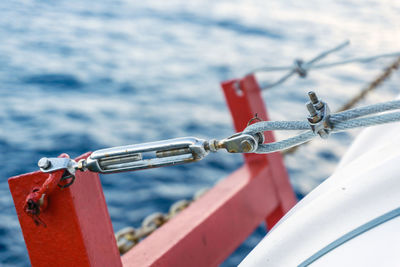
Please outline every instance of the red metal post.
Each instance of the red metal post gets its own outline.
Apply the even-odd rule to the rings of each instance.
[[[266,218],[268,226],[271,227],[295,204],[296,200],[279,152],[268,155],[245,154],[246,164],[241,168],[223,180],[215,186],[205,195],[140,243],[133,249],[125,254],[122,258],[123,266],[216,266],[232,253],[259,224]],[[222,86],[234,120],[235,128],[239,131],[243,130],[251,118],[257,113],[259,117],[265,120],[268,119],[264,103],[262,99],[260,89],[253,76],[248,76],[243,79],[224,82]],[[266,133],[266,140],[270,141],[274,140],[272,133]],[[241,89],[237,92],[239,83]]]
[[[78,171],[73,185],[64,189],[57,188],[49,194],[46,209],[39,215],[41,220],[45,225],[36,225],[33,219],[23,210],[27,196],[31,193],[33,187],[40,187],[50,175],[40,172],[36,172],[14,177],[9,179],[9,184],[31,262],[32,266],[122,266],[111,223],[98,174]],[[79,158],[87,157],[90,153],[88,153]],[[54,175],[61,177],[61,172]]]
[[[261,120],[269,120],[265,104],[261,94],[261,90],[253,74],[249,75],[241,79],[237,79],[223,82],[222,86],[226,100],[231,113],[236,131],[239,132],[243,131],[249,121],[257,115]],[[297,202],[291,185],[288,176],[286,169],[283,164],[283,158],[279,152],[268,154],[244,154],[245,160],[252,170],[252,165],[269,165],[273,166],[271,179],[273,180],[274,188],[278,198],[278,204],[274,212],[267,214],[266,221],[268,228],[272,228],[287,211]],[[264,132],[266,142],[275,142],[273,132]]]

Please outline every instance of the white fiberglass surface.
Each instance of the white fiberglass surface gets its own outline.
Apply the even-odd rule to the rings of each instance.
[[[364,233],[346,242],[324,255],[313,263],[308,266],[313,267],[329,267],[333,266],[350,267],[358,266],[369,267],[383,266],[388,267],[395,267],[399,266],[400,262],[399,243],[400,245],[400,216],[399,216],[371,229]]]
[[[354,142],[358,146],[369,146],[371,150],[366,150],[353,158],[336,170],[334,174],[301,201],[259,244],[246,258],[240,266],[257,266],[264,264],[271,266],[296,266],[309,258],[336,240],[365,224],[395,209],[399,208],[400,198],[399,190],[400,184],[398,177],[400,170],[400,138],[397,133],[400,129],[400,124],[394,124],[386,128],[386,138],[380,139],[375,137],[376,129],[366,129],[360,136],[364,143]],[[344,250],[337,254],[333,253],[328,253],[330,261],[334,263],[333,258],[345,256],[344,262],[352,260],[363,261],[363,259],[353,259],[353,257],[361,257],[365,251],[369,251],[375,248],[383,251],[375,251],[376,255],[391,255],[392,248],[386,250],[385,246],[370,245],[369,242],[380,244],[386,240],[388,244],[396,244],[393,239],[398,240],[399,226],[397,218],[393,223],[380,226],[370,235],[369,231],[363,233],[347,244]],[[364,247],[358,244],[364,240],[368,240]],[[398,259],[398,256],[384,260],[390,261]],[[349,153],[354,153],[354,149],[350,148]],[[380,238],[379,242],[373,238]],[[361,237],[365,234],[369,237]],[[374,140],[379,142],[375,145]]]

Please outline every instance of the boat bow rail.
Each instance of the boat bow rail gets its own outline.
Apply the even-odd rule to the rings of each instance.
[[[64,158],[39,160],[39,164],[42,171],[21,175],[8,180],[32,266],[45,266],[50,263],[55,266],[217,266],[236,249],[261,222],[265,221],[269,229],[297,202],[280,154],[253,154],[264,140],[275,141],[272,131],[252,134],[243,132],[256,113],[263,120],[269,120],[260,88],[252,74],[243,78],[224,82],[222,86],[234,123],[236,131],[240,133],[225,139],[207,141],[191,138],[168,140],[160,142],[108,149],[83,155],[75,160]],[[182,162],[199,160],[208,153],[221,148],[231,152],[244,152],[245,164],[238,170],[222,180],[196,201],[147,237],[121,257],[117,245],[97,171],[79,171],[86,166],[103,173],[139,168],[143,160],[160,162],[166,160],[167,165],[176,165],[175,156]],[[34,217],[43,223],[36,224],[31,213],[27,213],[26,204],[29,199],[34,199],[37,204]],[[69,183],[65,180],[72,178]]]
[[[127,253],[136,255],[136,251],[145,246],[146,250],[154,251],[154,243],[166,240],[171,244],[161,247],[157,255],[168,258],[166,265],[187,265],[191,259],[176,260],[193,248],[199,249],[194,245],[207,231],[207,237],[218,245],[207,245],[209,241],[203,241],[204,250],[201,254],[193,253],[191,257],[197,257],[200,266],[218,264],[225,257],[259,224],[263,217],[267,216],[267,227],[273,226],[296,201],[282,162],[281,155],[271,153],[298,145],[318,136],[325,138],[331,133],[361,127],[400,121],[400,112],[381,113],[400,109],[400,100],[367,106],[330,114],[328,105],[324,102],[320,101],[314,92],[309,93],[310,102],[306,105],[311,115],[304,121],[268,121],[264,104],[261,98],[260,88],[252,75],[241,80],[237,80],[223,84],[224,91],[235,122],[235,127],[238,132],[230,137],[220,140],[206,140],[189,137],[98,150],[76,161],[64,156],[60,158],[41,158],[38,163],[42,175],[35,174],[27,175],[37,181],[33,184],[28,178],[10,178],[10,187],[15,201],[23,199],[21,211],[31,218],[30,225],[21,224],[24,231],[33,234],[38,231],[35,227],[48,225],[47,221],[52,221],[50,207],[55,207],[52,199],[58,193],[63,197],[63,193],[57,190],[57,185],[61,188],[75,188],[77,177],[90,173],[111,173],[169,166],[201,160],[210,152],[215,152],[220,149],[225,149],[231,153],[244,153],[248,170],[236,177],[227,180],[228,185],[216,186],[204,197],[202,215],[193,220],[193,215],[198,213],[201,208],[195,208],[197,203],[193,203],[187,210],[160,229],[172,229],[161,231],[165,234],[157,240],[150,241],[157,231],[144,240],[136,249]],[[274,142],[272,130],[305,130],[305,132],[282,141]],[[229,226],[228,232],[236,234],[234,238],[225,236],[219,241],[215,240],[215,236],[224,236],[218,230],[220,225]],[[162,259],[158,258],[142,258],[141,265],[150,265]],[[100,199],[103,193],[98,184],[92,193],[94,199]],[[252,114],[260,114],[265,120],[249,125],[248,121],[256,121]],[[172,242],[170,234],[165,231],[172,233],[185,232]],[[107,208],[103,202],[98,211],[108,216]],[[76,196],[70,195],[71,208],[76,206]],[[75,230],[82,233],[82,225],[77,224]],[[210,255],[207,260],[201,259],[199,255]],[[24,193],[14,194],[13,190],[20,192],[22,188]],[[184,224],[175,223],[179,219],[183,220]],[[192,215],[183,219],[183,215],[188,213]],[[83,207],[87,207],[87,203],[80,203]],[[238,88],[244,92],[238,94]],[[85,238],[80,242],[88,242]],[[221,253],[214,256],[215,251]],[[115,243],[115,238],[109,241]],[[141,245],[147,242],[151,245]],[[230,249],[225,248],[229,243]],[[206,198],[210,193],[212,197]],[[229,214],[234,211],[235,215]]]
[[[280,153],[273,153],[305,142],[317,135],[327,137],[329,133],[359,127],[392,122],[400,120],[400,113],[394,113],[365,117],[360,117],[399,108],[400,102],[385,103],[338,113],[330,114],[327,105],[310,94],[311,103],[307,107],[310,113],[309,121],[279,122],[269,122],[264,102],[261,96],[261,89],[254,76],[255,72],[276,71],[289,71],[276,82],[261,87],[266,89],[279,85],[295,74],[304,78],[311,69],[325,68],[355,62],[367,62],[383,57],[399,56],[399,53],[384,54],[365,58],[356,58],[325,64],[314,64],[318,61],[346,46],[346,42],[336,47],[326,51],[309,61],[296,60],[294,65],[286,67],[270,67],[257,69],[243,78],[223,82],[222,87],[237,133],[228,138],[220,140],[204,140],[191,137],[106,149],[84,154],[74,161],[64,154],[57,158],[43,158],[38,163],[41,171],[9,178],[9,184],[29,255],[33,266],[72,266],[216,266],[232,253],[263,220],[269,229],[297,202]],[[129,251],[121,258],[117,245],[98,174],[137,170],[174,165],[201,160],[210,152],[224,149],[232,153],[244,153],[245,165],[212,188],[204,195]],[[342,109],[348,109],[388,78],[400,63],[400,57]],[[306,132],[286,140],[275,142],[272,130],[308,130]],[[256,120],[261,121],[251,125],[247,123]],[[188,205],[182,202],[178,209]]]
[[[398,121],[400,120],[400,111],[376,115],[383,112],[400,109],[400,100],[382,103],[331,114],[326,103],[319,100],[314,92],[309,93],[310,102],[306,105],[311,115],[304,121],[268,121],[264,103],[261,98],[260,89],[253,76],[248,76],[243,79],[224,83],[223,87],[238,133],[221,140],[205,140],[192,137],[180,138],[149,143],[110,148],[96,151],[75,161],[65,156],[58,158],[41,158],[38,163],[41,172],[28,175],[24,177],[12,178],[9,181],[15,202],[23,200],[22,208],[16,205],[19,216],[27,215],[32,219],[26,226],[20,219],[27,244],[29,250],[34,249],[28,244],[30,236],[38,232],[37,227],[49,225],[48,221],[55,221],[51,209],[56,207],[52,199],[58,194],[70,201],[71,208],[79,212],[75,195],[66,196],[57,189],[57,185],[65,190],[76,188],[77,181],[88,174],[122,172],[169,166],[201,160],[210,152],[225,149],[231,153],[244,153],[246,163],[245,168],[215,187],[200,200],[203,204],[194,203],[180,215],[153,233],[135,248],[127,253],[128,264],[149,251],[157,251],[156,255],[161,257],[142,257],[139,265],[150,265],[166,261],[168,265],[181,266],[192,262],[192,258],[180,259],[183,253],[199,260],[199,266],[218,264],[233,251],[260,222],[266,216],[267,227],[272,227],[295,202],[294,194],[289,182],[280,154],[273,153],[305,142],[318,135],[325,139],[330,133],[359,127],[363,127]],[[307,130],[299,135],[275,143],[271,130]],[[84,243],[89,242],[91,246],[97,247],[85,238],[86,234],[82,229],[87,222],[76,224],[76,220],[67,226],[75,225],[76,231],[83,233],[83,236],[77,235],[77,239]],[[101,188],[97,184],[91,193],[94,199],[104,201]],[[98,212],[108,215],[104,218],[109,220],[106,204],[98,206]],[[248,121],[255,121],[253,114],[261,114],[262,121],[249,125]],[[222,224],[228,232],[237,235],[228,237],[219,231]],[[154,245],[161,241],[164,246],[155,249]],[[171,237],[171,233],[184,232],[177,237]],[[200,254],[190,251],[198,248],[202,247]],[[89,205],[84,202],[78,204],[83,206],[86,211]],[[153,236],[160,232],[158,239],[151,241]],[[45,231],[48,239],[53,231]],[[199,255],[210,255],[206,260]],[[115,237],[108,242],[115,243]],[[238,95],[237,89],[244,90]],[[67,220],[56,216],[57,220]],[[99,228],[94,230],[98,235]],[[75,213],[75,217],[82,216]],[[221,241],[214,238],[221,237]],[[98,259],[94,253],[93,258]]]

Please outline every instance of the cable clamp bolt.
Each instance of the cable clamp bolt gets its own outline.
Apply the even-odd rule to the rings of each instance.
[[[320,101],[315,93],[316,92],[309,91],[308,95],[311,101],[306,104],[306,106],[310,114],[311,115],[307,118],[313,132],[316,134],[320,135],[320,137],[324,139],[328,138],[329,134],[332,129],[332,126],[329,120],[330,116],[330,110],[327,103]]]

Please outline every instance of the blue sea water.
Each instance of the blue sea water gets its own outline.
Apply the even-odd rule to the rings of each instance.
[[[386,0],[348,1],[231,1],[193,0],[151,1],[49,1],[0,1],[0,179],[0,265],[5,266],[29,266],[29,260],[7,183],[8,177],[37,170],[37,160],[44,156],[54,157],[65,152],[72,157],[101,148],[188,136],[204,138],[222,138],[233,134],[231,120],[219,85],[221,81],[242,76],[256,67],[267,65],[289,65],[295,58],[302,57],[306,59],[347,39],[351,39],[353,45],[330,59],[343,59],[353,56],[363,56],[400,50],[400,2]],[[243,164],[241,156],[218,152],[195,164],[102,176],[103,187],[114,229],[118,230],[126,226],[139,226],[145,216],[156,211],[166,212],[172,203],[183,198],[189,199],[201,188],[210,187]],[[386,59],[371,63],[349,65],[338,68],[311,72],[307,79],[293,78],[283,85],[264,93],[271,118],[275,120],[302,120],[306,114],[306,92],[313,89],[328,102],[334,110],[359,91],[361,87],[374,78],[392,60]],[[327,141],[317,140],[284,159],[297,195],[301,197],[330,175],[358,131],[336,135]],[[398,72],[377,91],[368,96],[363,104],[389,100],[399,92],[400,77]],[[266,233],[261,225],[223,265],[230,266],[238,264]],[[273,80],[278,74],[257,75],[261,83]],[[278,138],[288,137],[291,133],[277,133]]]

